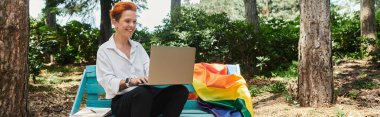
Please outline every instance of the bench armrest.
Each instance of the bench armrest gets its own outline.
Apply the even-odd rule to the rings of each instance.
[[[84,70],[80,84],[75,98],[72,108],[70,115],[71,116],[77,112],[78,112],[79,108],[80,108],[81,102],[83,98],[83,95],[85,90],[86,80],[87,80],[86,77],[86,70]]]

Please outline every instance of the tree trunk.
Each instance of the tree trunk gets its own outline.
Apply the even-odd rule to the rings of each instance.
[[[45,0],[46,4],[45,8],[44,9],[46,21],[45,23],[50,27],[52,28],[56,28],[56,11],[52,10],[57,7],[57,2],[53,0]]]
[[[366,43],[362,44],[366,49],[366,51],[369,56],[369,57],[373,59],[373,56],[376,49],[376,28],[375,9],[375,0],[361,0],[360,18],[361,26],[361,36],[366,38],[365,42]]]
[[[181,0],[171,0],[171,12],[176,9],[180,7],[181,5]]]
[[[176,23],[178,18],[180,15],[180,10],[178,10],[181,6],[181,0],[171,0],[171,12],[170,10],[171,15],[171,19],[172,23]]]
[[[28,116],[27,104],[28,90],[27,86],[28,84],[28,70],[27,63],[29,31],[29,0],[1,0],[0,5],[0,85],[1,89],[0,98],[0,116],[7,117],[24,117]]]
[[[108,40],[112,34],[112,30],[111,21],[109,14],[109,10],[110,11],[112,7],[111,4],[111,0],[100,0],[101,12],[101,21],[100,28],[99,45],[100,45],[107,41],[108,41]]]
[[[56,28],[56,14],[50,11],[46,11],[45,13],[46,17],[46,23],[49,27],[53,28]]]
[[[45,8],[43,10],[45,14],[45,24],[49,27],[55,30],[57,27],[57,23],[56,19],[57,11],[53,10],[57,8],[58,4],[59,1],[55,0],[45,0]],[[50,61],[48,65],[49,65],[55,64],[55,59],[53,55],[53,53],[49,53],[50,55],[49,54],[50,59],[49,59]]]
[[[45,10],[45,14],[46,22],[44,23],[48,24],[46,25],[53,29],[56,29],[56,14],[50,10]],[[49,59],[50,61],[48,65],[56,64],[55,63],[55,59],[53,55],[53,53],[50,53],[49,57],[51,58]],[[46,0],[46,2],[50,1],[51,0]],[[48,9],[50,8],[45,7]]]
[[[251,23],[255,26],[254,32],[258,32],[259,26],[258,16],[257,5],[256,0],[244,0],[245,9],[246,15],[246,20]]]
[[[300,38],[298,47],[299,51],[298,80],[298,100],[302,106],[311,106],[316,107],[323,106],[327,106],[334,103],[333,77],[332,60],[332,52],[331,54],[332,46],[331,34],[330,11],[330,0],[301,0],[300,4],[301,10]]]

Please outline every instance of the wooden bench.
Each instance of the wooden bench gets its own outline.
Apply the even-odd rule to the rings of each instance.
[[[79,111],[82,100],[84,96],[85,94],[87,98],[86,101],[86,107],[110,108],[111,102],[112,101],[108,99],[104,99],[105,92],[101,85],[97,83],[96,76],[96,66],[94,65],[88,65],[90,66],[86,66],[86,68],[83,73],[81,82],[80,83],[72,108],[70,115],[71,116]],[[188,100],[186,103],[184,108],[181,114],[181,117],[214,117],[214,115],[204,112],[198,104],[196,100]],[[227,65],[227,68],[228,74],[240,74],[240,68],[238,64],[234,65]],[[189,91],[190,92],[194,92],[194,88],[191,84],[187,84],[186,87]],[[161,88],[166,86],[156,86]]]

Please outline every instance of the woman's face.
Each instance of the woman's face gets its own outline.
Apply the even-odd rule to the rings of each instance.
[[[136,12],[131,10],[125,10],[127,11],[123,11],[119,20],[117,22],[116,19],[112,19],[112,23],[115,27],[117,33],[118,33],[124,37],[127,36],[125,37],[131,38],[131,37],[136,29],[136,20],[137,22],[136,16]]]

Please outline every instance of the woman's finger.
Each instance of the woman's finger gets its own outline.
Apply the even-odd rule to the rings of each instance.
[[[143,77],[144,83],[148,83],[148,79],[144,77],[144,79]]]
[[[140,84],[144,82],[143,81],[142,82],[140,77],[138,80],[137,78],[138,83],[136,84]]]

